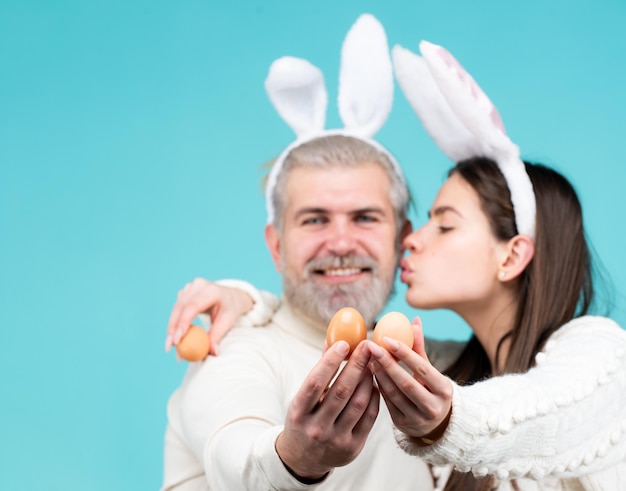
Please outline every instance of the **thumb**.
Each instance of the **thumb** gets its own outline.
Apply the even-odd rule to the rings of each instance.
[[[422,325],[421,318],[417,316],[414,319],[412,324],[414,336],[414,340],[413,351],[415,352],[427,360],[429,359],[426,353],[425,346],[424,335]]]
[[[216,315],[212,321],[211,327],[209,331],[210,347],[209,352],[213,355],[218,356],[218,345],[222,339],[235,324],[236,318],[226,314],[222,314],[220,315]]]

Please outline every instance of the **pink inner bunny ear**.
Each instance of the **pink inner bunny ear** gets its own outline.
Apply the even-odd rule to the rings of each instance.
[[[495,160],[505,178],[510,191],[519,233],[527,235],[534,240],[536,205],[533,187],[519,154],[519,148],[507,137],[500,115],[493,104],[470,75],[448,51],[442,47],[423,41],[420,44],[420,50],[437,85],[451,109],[467,129],[477,137],[481,151],[474,156],[483,156]]]
[[[307,60],[293,57],[282,57],[273,62],[265,82],[265,87],[272,103],[282,118],[294,131],[298,138],[324,129],[327,104],[327,95],[322,72]]]
[[[466,71],[452,54],[442,46],[437,46],[433,45],[438,53],[440,58],[447,64],[451,73],[455,74],[461,83],[468,88],[466,89],[478,106],[488,108],[488,113],[494,126],[502,131],[502,133],[507,134],[499,112],[484,92],[478,85],[470,74]]]
[[[438,86],[452,109],[467,128],[485,143],[495,149],[508,149],[512,144],[508,138],[500,115],[496,107],[478,85],[473,78],[461,65],[449,51],[442,47],[423,40],[420,44],[420,49]]]

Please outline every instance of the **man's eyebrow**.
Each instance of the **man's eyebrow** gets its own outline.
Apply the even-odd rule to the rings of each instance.
[[[442,205],[444,206],[435,207],[437,208],[428,211],[428,218],[430,218],[434,216],[440,216],[447,212],[451,212],[454,213],[459,216],[462,216],[460,212],[453,207],[446,205]]]
[[[382,207],[370,206],[372,207],[367,207],[354,210],[350,212],[353,215],[358,215],[371,213],[378,214],[384,214],[385,212],[383,208]]]
[[[307,207],[299,209],[295,214],[294,217],[297,219],[304,215],[313,214],[328,214],[329,212],[327,209],[319,207]]]
[[[328,209],[320,207],[305,207],[298,210],[295,214],[295,218],[299,218],[303,215],[312,214],[329,214],[330,212]],[[384,214],[385,212],[382,207],[371,206],[369,207],[360,208],[347,212],[351,215],[359,215],[371,213],[376,214]]]

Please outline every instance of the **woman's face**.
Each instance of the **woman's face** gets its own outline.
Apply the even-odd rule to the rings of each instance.
[[[444,308],[453,310],[463,316],[486,309],[497,295],[499,283],[497,276],[500,262],[506,254],[506,243],[498,241],[492,233],[487,217],[481,208],[478,194],[461,176],[455,173],[442,186],[429,213],[429,221],[405,239],[404,244],[409,252],[402,261],[401,280],[409,286],[406,295],[407,302],[414,307],[422,309]]]

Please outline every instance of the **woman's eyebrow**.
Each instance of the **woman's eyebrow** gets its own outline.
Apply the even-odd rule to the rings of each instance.
[[[454,213],[459,216],[462,216],[460,212],[458,210],[451,206],[447,205],[443,205],[428,211],[428,218],[430,218],[434,216],[440,216],[447,212],[451,212]]]

